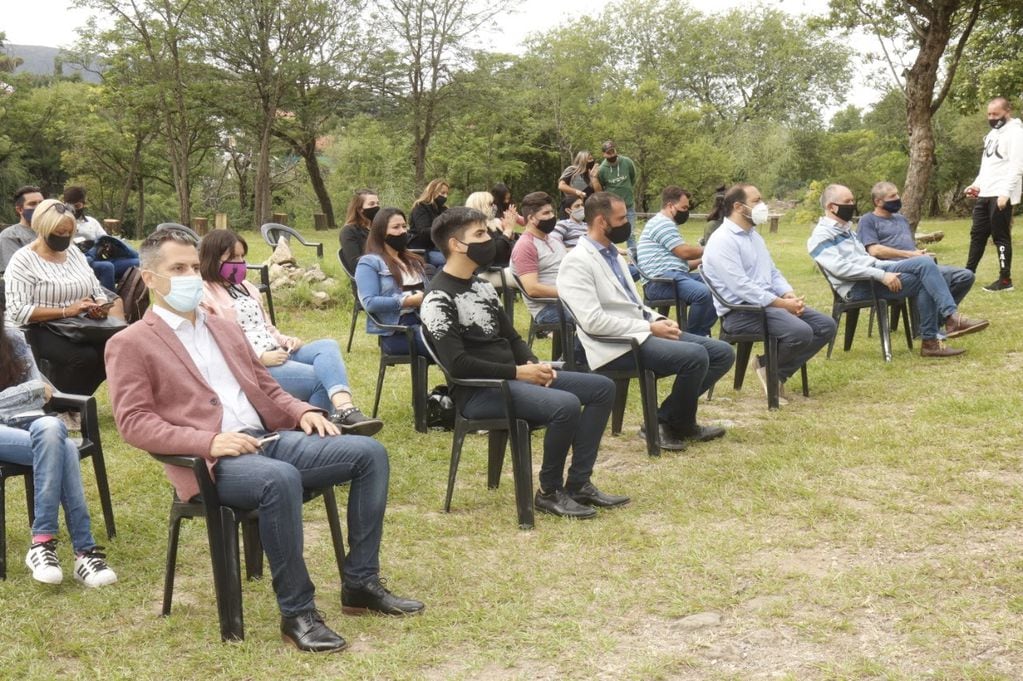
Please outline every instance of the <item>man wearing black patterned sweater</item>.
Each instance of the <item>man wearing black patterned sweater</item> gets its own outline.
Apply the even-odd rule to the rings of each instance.
[[[539,363],[504,312],[494,287],[474,275],[475,270],[492,262],[496,245],[486,227],[486,217],[476,210],[462,207],[450,209],[433,221],[432,240],[447,260],[444,268],[432,279],[431,288],[420,309],[421,321],[441,360],[457,378],[509,379],[517,416],[535,425],[547,425],[535,508],[561,517],[590,518],[596,515],[595,507],[612,507],[627,504],[628,497],[606,494],[594,486],[590,479],[603,433],[613,406],[615,391],[613,382],[603,376],[554,370],[550,365]],[[463,415],[470,418],[498,418],[504,415],[502,399],[495,389],[471,389],[459,399]],[[566,481],[564,470],[570,446],[574,453]]]

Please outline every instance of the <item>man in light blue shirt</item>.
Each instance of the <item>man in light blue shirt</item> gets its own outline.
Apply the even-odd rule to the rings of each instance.
[[[703,248],[697,244],[687,245],[678,228],[687,221],[689,214],[689,193],[679,186],[668,186],[662,192],[662,209],[647,222],[638,242],[637,261],[643,275],[648,277],[673,279],[673,283],[646,281],[644,290],[649,299],[673,299],[677,292],[680,300],[688,304],[688,321],[686,331],[695,335],[708,336],[717,318],[711,295],[700,274],[689,272],[700,265]]]
[[[727,191],[725,199],[726,218],[707,243],[702,264],[704,277],[728,303],[757,305],[765,308],[769,335],[778,339],[778,374],[781,385],[835,336],[837,325],[832,318],[806,306],[802,296],[797,297],[792,288],[774,264],[763,239],[754,228],[768,219],[768,210],[757,187],[740,183]],[[716,310],[721,316],[724,332],[738,334],[763,332],[761,316],[756,312],[732,311],[715,299]],[[756,370],[766,392],[767,386],[765,359],[761,356],[756,358]]]

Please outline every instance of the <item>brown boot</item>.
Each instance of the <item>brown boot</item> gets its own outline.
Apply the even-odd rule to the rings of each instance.
[[[957,349],[949,347],[941,340],[933,339],[935,340],[922,340],[921,357],[949,357],[959,355],[965,353],[966,349]]]
[[[947,338],[953,338],[981,331],[988,327],[990,321],[983,319],[973,319],[967,318],[957,312],[949,316],[946,321],[946,334]]]

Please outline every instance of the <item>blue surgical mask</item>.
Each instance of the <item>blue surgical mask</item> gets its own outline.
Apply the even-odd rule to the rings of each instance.
[[[203,282],[201,277],[197,275],[167,277],[171,283],[171,288],[169,293],[163,296],[165,302],[176,311],[183,313],[193,312],[198,307],[203,295]]]

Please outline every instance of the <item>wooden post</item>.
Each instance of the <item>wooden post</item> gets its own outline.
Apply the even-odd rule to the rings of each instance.
[[[193,220],[193,229],[201,236],[202,236],[208,233],[208,218],[204,217],[194,217]]]
[[[770,233],[777,233],[779,226],[780,219],[780,215],[775,214],[770,216],[770,227],[769,229]]]
[[[117,237],[121,235],[121,221],[117,219],[104,219],[103,222],[104,228],[106,232]]]
[[[288,213],[273,212],[272,215],[272,222],[284,225],[288,224]]]
[[[228,229],[228,217],[226,213],[219,212],[215,214],[215,229]]]
[[[321,231],[326,230],[330,227],[327,222],[327,216],[322,213],[313,213],[314,222],[314,226],[316,231]]]

